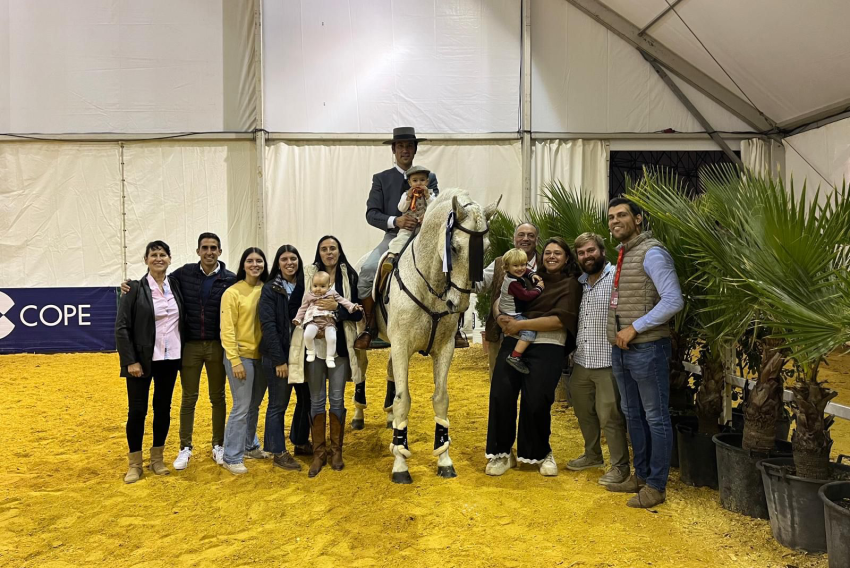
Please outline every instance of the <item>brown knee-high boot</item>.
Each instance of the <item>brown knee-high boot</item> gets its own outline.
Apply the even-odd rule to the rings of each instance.
[[[377,330],[375,324],[375,318],[374,301],[370,295],[361,300],[366,321],[366,325],[364,331],[355,339],[354,346],[357,349],[369,349],[373,338],[377,335]]]
[[[342,410],[342,418],[338,417],[335,413],[330,412],[330,459],[332,469],[338,471],[343,469],[344,465],[342,451],[344,432],[345,417],[346,411]]]
[[[327,463],[326,438],[326,413],[323,412],[313,417],[312,422],[311,433],[313,448],[313,460],[308,472],[308,477],[315,477]]]

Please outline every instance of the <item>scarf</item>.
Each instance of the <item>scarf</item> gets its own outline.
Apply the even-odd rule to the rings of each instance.
[[[545,289],[535,300],[531,301],[523,315],[530,319],[549,316],[557,316],[566,331],[574,338],[576,334],[578,317],[582,293],[581,286],[575,277],[562,273],[552,273],[539,272],[545,284]]]

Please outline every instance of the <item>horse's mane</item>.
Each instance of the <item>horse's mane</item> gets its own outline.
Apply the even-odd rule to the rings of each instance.
[[[469,193],[466,189],[458,188],[450,188],[441,190],[430,206],[436,206],[444,202],[448,202],[451,203],[453,197],[457,196],[460,203],[465,204],[469,203],[471,200]]]
[[[445,223],[445,217],[451,209],[452,205],[452,198],[457,197],[460,205],[465,205],[474,204],[474,207],[467,207],[467,211],[475,221],[474,225],[464,221],[464,226],[482,226],[486,223],[482,206],[473,200],[467,190],[462,188],[449,188],[441,191],[438,195],[430,204],[426,213],[426,218],[432,212],[441,211],[442,223]]]

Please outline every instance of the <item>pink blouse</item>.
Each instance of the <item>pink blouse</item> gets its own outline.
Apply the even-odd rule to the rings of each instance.
[[[156,330],[153,357],[153,361],[174,360],[181,358],[181,339],[179,329],[179,309],[167,278],[163,282],[163,291],[160,290],[159,286],[149,273],[147,279],[151,290],[154,308]]]

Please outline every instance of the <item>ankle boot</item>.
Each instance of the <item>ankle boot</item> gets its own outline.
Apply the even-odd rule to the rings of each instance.
[[[366,321],[366,325],[364,330],[356,339],[354,343],[354,348],[359,349],[369,349],[372,341],[376,334],[375,321],[374,300],[369,296],[361,300]]]
[[[308,472],[308,477],[315,477],[327,463],[326,438],[326,413],[321,413],[313,417],[311,428],[313,448],[313,459]]]
[[[150,450],[150,469],[157,475],[169,475],[170,471],[164,463],[163,456],[164,446],[152,447]]]
[[[343,409],[341,418],[331,411],[330,416],[330,460],[332,469],[338,471],[343,469],[344,465],[342,451],[344,432],[344,427],[346,411]]]
[[[128,453],[128,457],[129,467],[127,472],[124,477],[124,483],[131,484],[129,483],[134,483],[140,479],[143,475],[143,470],[142,466],[143,460],[142,451],[132,452]]]

